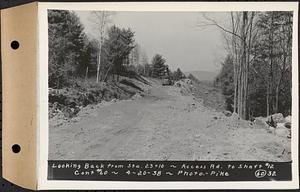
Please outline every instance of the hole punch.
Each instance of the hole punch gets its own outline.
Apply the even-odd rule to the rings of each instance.
[[[15,153],[19,153],[21,150],[21,149],[20,145],[16,144],[15,143],[12,147],[12,151]]]
[[[11,44],[11,48],[15,50],[19,48],[20,45],[18,41],[12,41]]]

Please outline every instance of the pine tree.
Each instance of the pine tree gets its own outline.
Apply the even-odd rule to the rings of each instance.
[[[76,75],[82,71],[80,66],[84,61],[86,56],[84,51],[86,43],[86,37],[83,31],[83,27],[79,20],[78,16],[74,12],[58,10],[50,10],[48,13],[49,51],[49,86],[52,87],[59,88],[63,86],[68,84],[68,80]]]
[[[163,78],[165,75],[166,71],[165,60],[161,55],[157,54],[153,57],[152,62],[152,76],[156,78]]]
[[[180,68],[176,68],[178,69],[174,72],[173,77],[173,79],[177,81],[181,79],[184,79],[185,77],[184,73],[182,72]]]
[[[113,26],[109,29],[108,34],[108,39],[105,40],[104,45],[106,55],[109,65],[105,75],[104,80],[108,79],[107,78],[108,73],[112,72],[112,73],[117,75],[118,79],[120,75],[125,72],[125,64],[131,51],[134,47],[134,33],[129,29],[121,29],[115,26]]]

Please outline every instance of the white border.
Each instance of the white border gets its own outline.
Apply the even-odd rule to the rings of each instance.
[[[297,189],[299,185],[298,160],[298,67],[298,2],[107,2],[103,3],[38,3],[38,45],[39,49],[38,56],[39,61],[37,78],[38,77],[38,126],[38,171],[38,189],[89,189],[93,190],[98,189],[106,190],[113,189],[182,189]],[[292,83],[292,93],[293,97],[292,104],[292,160],[292,181],[244,182],[131,182],[109,181],[47,181],[47,174],[48,146],[48,34],[47,9],[82,10],[100,10],[123,11],[216,11],[293,11],[293,34]]]

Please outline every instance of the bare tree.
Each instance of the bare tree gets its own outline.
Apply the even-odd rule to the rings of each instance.
[[[129,65],[131,65],[136,66],[140,64],[141,56],[141,46],[137,43],[135,43],[134,47],[129,55]]]
[[[147,54],[143,49],[141,52],[141,64],[143,67],[143,73],[146,77],[146,68],[149,63]]]
[[[234,102],[233,111],[238,113],[240,117],[244,119],[248,119],[249,114],[248,105],[248,87],[249,71],[251,60],[251,54],[250,56],[253,37],[253,24],[255,13],[253,12],[230,12],[231,25],[231,29],[227,29],[226,27],[221,25],[215,20],[203,14],[203,17],[209,22],[207,23],[197,25],[201,27],[210,26],[214,26],[220,29],[225,33],[226,41],[230,51],[229,51],[234,59]],[[226,37],[226,34],[230,36]]]
[[[283,21],[280,26],[280,29],[281,33],[278,33],[278,42],[279,46],[278,46],[280,58],[280,60],[277,66],[279,71],[279,75],[276,75],[277,78],[275,96],[275,113],[277,113],[278,112],[279,98],[280,85],[281,85],[283,78],[287,71],[291,69],[291,65],[292,61],[291,62],[292,44],[291,42],[292,38],[292,30],[291,19],[290,15],[286,14],[288,15],[283,15],[282,19]]]
[[[236,17],[232,11],[230,15],[231,17],[232,33],[232,38],[231,43],[232,41],[231,53],[233,56],[234,60],[233,64],[234,72],[234,103],[233,110],[236,114],[237,110],[237,103],[238,85],[237,86],[238,78],[238,74],[237,76],[238,68],[237,70],[239,60],[238,56],[239,54],[237,44],[237,38],[240,37],[236,35],[239,29],[239,18],[240,18],[237,14],[240,14],[236,12]]]
[[[266,84],[266,114],[267,116],[273,113],[279,113],[279,94],[283,91],[284,87],[283,83],[288,83],[287,79],[283,80],[286,76],[289,76],[291,69],[291,52],[292,26],[292,21],[291,23],[292,14],[288,12],[272,12],[266,12],[260,13],[260,18],[258,22],[258,26],[260,31],[259,37],[259,41],[257,41],[257,47],[260,47],[261,53],[258,53],[262,59],[261,60],[264,65],[264,71],[261,71],[266,74],[264,80]]]
[[[108,24],[109,23],[111,22],[110,18],[113,13],[112,12],[104,11],[92,11],[91,14],[91,20],[95,25],[95,30],[97,31],[98,47],[97,65],[96,82],[98,83],[101,79],[100,66],[101,68],[101,55],[103,44],[105,37],[105,31]]]

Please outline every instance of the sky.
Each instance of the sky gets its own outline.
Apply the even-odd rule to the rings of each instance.
[[[197,27],[197,23],[207,23],[201,13],[197,12],[116,12],[111,17],[111,23],[122,28],[130,28],[135,34],[135,40],[141,47],[148,57],[150,63],[152,57],[156,54],[160,54],[166,59],[166,63],[172,70],[176,70],[178,68],[185,72],[192,71],[218,71],[221,67],[221,62],[224,58],[226,54],[222,32],[217,27],[213,26]],[[95,31],[90,12],[88,11],[76,11],[76,12],[85,28],[85,31],[90,38],[95,38],[96,31]],[[211,19],[213,18],[222,24],[226,25],[226,13],[207,13]]]

